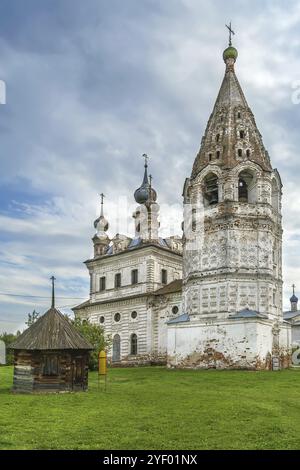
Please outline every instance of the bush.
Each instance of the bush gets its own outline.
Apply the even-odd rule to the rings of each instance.
[[[91,323],[87,320],[82,320],[78,318],[71,321],[73,325],[82,335],[94,348],[94,350],[90,352],[89,361],[89,370],[98,370],[98,355],[101,350],[107,350],[111,343],[111,339],[104,336],[104,330],[101,326]]]

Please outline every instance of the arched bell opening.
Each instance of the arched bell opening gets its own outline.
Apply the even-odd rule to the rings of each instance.
[[[244,170],[239,174],[238,179],[238,201],[246,203],[255,203],[257,200],[257,187],[255,175],[249,170]]]
[[[213,206],[219,202],[219,190],[218,177],[213,173],[209,173],[205,178],[203,182],[203,196],[204,206],[207,207]]]

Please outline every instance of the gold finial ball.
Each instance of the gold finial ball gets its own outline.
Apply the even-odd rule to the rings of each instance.
[[[237,49],[232,46],[230,46],[224,50],[223,55],[224,62],[226,63],[227,59],[234,59],[235,62],[238,56],[238,52]]]

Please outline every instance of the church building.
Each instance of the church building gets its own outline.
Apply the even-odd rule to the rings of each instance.
[[[85,262],[90,274],[90,299],[73,309],[75,315],[87,319],[104,327],[106,335],[112,339],[112,346],[108,356],[110,361],[125,364],[165,364],[167,357],[167,320],[177,317],[181,309],[182,247],[182,237],[171,236],[165,239],[159,237],[159,208],[156,191],[152,188],[152,177],[148,175],[148,157],[144,154],[145,160],[144,177],[141,185],[133,195],[138,205],[133,215],[135,234],[132,238],[118,233],[111,240],[107,234],[109,224],[104,215],[103,204],[103,195],[101,195],[101,214],[94,222],[96,233],[93,239],[95,257]]]
[[[189,178],[185,180],[183,192],[184,204],[183,237],[159,238],[159,230],[157,196],[147,173],[147,158],[142,186],[134,194],[138,207],[134,214],[135,234],[133,238],[118,234],[111,241],[107,235],[108,223],[103,214],[103,199],[100,218],[95,221],[94,258],[86,262],[91,278],[90,300],[74,309],[75,314],[103,325],[106,333],[112,336],[111,361],[129,363],[167,363],[168,367],[215,368],[275,369],[288,367],[290,363],[291,325],[283,319],[282,304],[282,226],[281,207],[282,185],[279,173],[272,165],[254,118],[235,73],[235,64],[239,53],[231,44],[231,28],[229,46],[224,52],[225,75]]]

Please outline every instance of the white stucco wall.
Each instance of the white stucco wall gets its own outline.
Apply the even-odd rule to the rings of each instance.
[[[240,368],[261,369],[270,368],[273,343],[272,327],[272,323],[267,320],[245,319],[241,320],[228,320],[211,323],[206,322],[195,321],[168,326],[168,366],[172,367],[219,368]],[[283,338],[287,338],[287,330],[285,327],[281,332],[281,343],[287,342]]]

